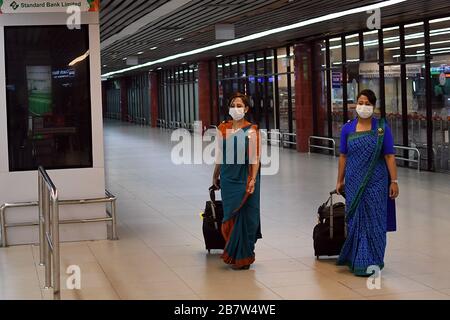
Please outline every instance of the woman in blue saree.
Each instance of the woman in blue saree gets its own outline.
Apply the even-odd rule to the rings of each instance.
[[[216,151],[216,165],[213,177],[214,186],[219,187],[219,176],[224,216],[222,226],[222,233],[226,241],[226,245],[221,259],[235,270],[247,270],[255,260],[255,243],[261,238],[260,219],[260,183],[259,136],[257,126],[253,125],[245,119],[245,115],[249,110],[249,100],[244,94],[236,93],[231,98],[229,104],[229,113],[233,120],[223,122],[218,128],[218,147]]]
[[[342,129],[341,140],[338,179],[336,189],[340,194],[344,189],[346,200],[347,238],[338,259],[338,265],[348,265],[351,271],[358,276],[370,276],[373,272],[367,270],[378,267],[380,271],[384,266],[384,258],[386,246],[386,232],[396,231],[395,210],[394,200],[399,194],[393,139],[390,128],[386,124],[384,119],[379,120],[373,117],[374,110],[376,103],[376,95],[370,90],[363,90],[358,97],[357,112],[358,118],[346,124]]]

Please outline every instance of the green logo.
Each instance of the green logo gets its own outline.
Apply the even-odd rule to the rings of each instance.
[[[14,9],[12,10],[16,10],[20,7],[19,6],[15,1],[13,1],[10,6]]]

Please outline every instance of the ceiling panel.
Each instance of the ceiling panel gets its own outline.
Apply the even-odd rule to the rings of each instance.
[[[132,35],[113,43],[102,50],[103,73],[117,70],[126,67],[124,57],[135,55],[139,52],[145,52],[139,56],[139,63],[152,61],[172,55],[219,43],[215,38],[215,23],[235,23],[237,38],[333,13],[380,2],[371,0],[293,0],[193,0],[183,6],[148,24]],[[211,58],[218,54],[228,54],[248,51],[264,47],[272,47],[285,44],[290,41],[331,35],[363,29],[370,14],[363,13],[337,19],[282,33],[193,56],[188,59],[166,62],[172,64],[190,60],[194,61],[201,58]],[[101,0],[100,24],[102,42],[118,33],[127,26],[171,1],[169,0]],[[450,1],[430,0],[409,0],[400,4],[382,9],[382,24],[387,25],[429,17],[438,16],[450,11]],[[152,51],[151,47],[158,47]],[[180,38],[184,39],[176,42]]]

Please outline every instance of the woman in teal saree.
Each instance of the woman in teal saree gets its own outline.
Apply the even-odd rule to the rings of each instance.
[[[216,151],[216,165],[212,182],[218,187],[219,176],[224,215],[222,226],[222,233],[226,241],[226,245],[221,259],[235,270],[247,270],[255,260],[255,243],[261,238],[260,217],[260,180],[259,139],[258,128],[243,118],[250,108],[248,98],[244,95],[237,93],[231,97],[229,105],[229,113],[233,120],[222,123],[218,128],[218,147]]]
[[[376,102],[375,94],[369,90],[364,90],[359,94],[357,110],[358,118],[346,124],[342,130],[338,179],[336,188],[338,192],[345,190],[346,203],[347,237],[340,254],[337,265],[348,265],[351,271],[358,276],[370,276],[373,272],[368,271],[368,267],[383,269],[386,244],[386,233],[396,229],[394,200],[399,194],[394,146],[391,132],[384,119],[377,120],[372,116]]]

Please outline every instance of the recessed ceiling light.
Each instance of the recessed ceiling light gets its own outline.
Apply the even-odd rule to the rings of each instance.
[[[162,70],[162,67],[158,67],[160,68],[157,68],[157,70]]]
[[[145,52],[141,51],[136,54],[141,55]]]
[[[183,40],[185,38],[180,37],[182,38],[178,38],[173,41],[177,41],[176,42]]]
[[[156,50],[158,47],[155,46],[155,47],[150,48],[150,50]]]
[[[128,59],[126,57],[122,59],[124,60],[124,61]]]
[[[188,62],[183,62],[182,65],[186,65],[187,63]]]
[[[103,67],[107,67],[106,63],[104,66],[103,64]]]
[[[219,58],[224,56],[220,54],[215,57]]]

